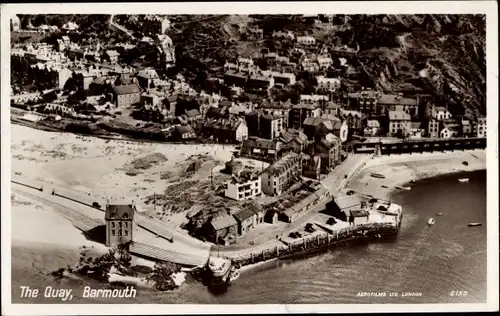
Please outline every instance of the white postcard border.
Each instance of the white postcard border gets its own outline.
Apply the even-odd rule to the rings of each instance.
[[[160,314],[243,313],[354,312],[424,312],[477,311],[498,310],[498,194],[498,25],[497,4],[493,1],[436,1],[406,2],[400,1],[354,2],[304,2],[220,3],[103,3],[31,4],[1,5],[1,110],[2,166],[1,170],[2,200],[2,315],[35,315],[52,314],[56,315],[87,314]],[[86,13],[123,14],[132,13],[168,14],[314,14],[327,12],[334,14],[414,14],[418,13],[453,14],[487,14],[487,119],[488,129],[487,152],[487,266],[488,272],[487,283],[488,299],[486,304],[333,304],[287,305],[272,304],[266,305],[234,305],[130,304],[124,309],[122,305],[102,304],[11,304],[11,234],[10,193],[10,63],[10,18],[13,14]]]

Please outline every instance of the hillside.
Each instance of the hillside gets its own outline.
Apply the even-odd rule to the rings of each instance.
[[[208,76],[216,74],[225,61],[234,59],[239,56],[246,57],[257,56],[262,48],[276,51],[275,43],[269,39],[274,30],[292,30],[296,35],[313,34],[320,44],[346,45],[360,48],[357,60],[350,61],[358,73],[355,78],[358,88],[362,86],[408,94],[430,94],[438,105],[447,105],[452,113],[459,114],[466,108],[485,115],[486,109],[486,37],[485,15],[334,15],[332,24],[320,23],[299,16],[267,15],[236,16],[220,15],[182,15],[168,17],[172,22],[172,27],[168,32],[176,46],[178,69],[190,78],[199,82]],[[109,42],[130,40],[122,33],[110,28],[108,24],[109,16],[99,15],[27,15],[21,17],[21,23],[24,27],[29,20],[35,26],[43,23],[61,25],[71,20],[81,25],[82,29]],[[142,25],[140,16],[116,16],[117,22],[140,35]],[[253,37],[255,29],[263,29],[264,40]]]
[[[452,113],[462,113],[465,108],[485,114],[486,110],[486,29],[484,16],[473,15],[338,15],[333,20],[333,26],[326,27],[322,24],[309,23],[298,17],[286,16],[247,16],[241,17],[217,16],[210,19],[205,18],[200,24],[188,23],[186,21],[196,22],[200,17],[185,17],[184,24],[177,27],[179,34],[174,41],[187,47],[183,51],[194,59],[220,66],[224,59],[230,59],[239,56],[252,56],[270,41],[250,41],[243,36],[246,30],[258,28],[264,29],[264,38],[269,37],[273,30],[291,30],[299,34],[313,34],[320,42],[347,45],[351,47],[360,46],[359,58],[354,64],[362,74],[358,79],[359,85],[408,94],[430,94],[438,105],[448,105]]]

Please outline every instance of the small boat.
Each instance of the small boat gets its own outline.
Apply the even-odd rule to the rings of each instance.
[[[402,190],[410,191],[411,189],[411,187],[406,187],[396,186],[395,188]]]
[[[459,178],[459,182],[464,183],[466,183],[470,180],[467,178],[461,178],[460,180]]]
[[[437,216],[441,216],[444,214],[441,212],[436,213]]]
[[[467,161],[463,161],[462,164],[466,166],[468,166],[468,162]]]
[[[427,223],[428,223],[429,226],[431,226],[435,224],[435,219],[434,218],[430,218]]]
[[[371,175],[372,177],[384,179],[385,177],[384,175],[375,173],[372,173]]]
[[[381,185],[382,188],[387,188],[389,187],[385,185]]]
[[[480,226],[483,224],[479,222],[471,222],[473,223],[469,223],[468,226],[471,227]]]
[[[231,282],[239,278],[240,274],[241,273],[237,270],[232,273],[231,274],[229,280]]]

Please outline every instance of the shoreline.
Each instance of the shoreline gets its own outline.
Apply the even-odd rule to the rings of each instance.
[[[439,153],[407,154],[373,157],[361,168],[356,173],[345,185],[341,192],[345,192],[352,190],[361,195],[368,195],[385,200],[389,200],[393,194],[401,190],[395,187],[407,187],[413,181],[420,181],[444,175],[465,172],[470,172],[482,170],[486,170],[486,150],[476,150]],[[371,177],[371,173],[377,173],[386,176],[383,179]],[[467,166],[462,163],[467,160]]]

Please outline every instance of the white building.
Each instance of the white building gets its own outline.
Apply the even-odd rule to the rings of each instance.
[[[301,36],[297,37],[297,43],[298,43],[302,45],[315,45],[316,43],[316,39],[314,37],[310,36]]]
[[[45,106],[44,110],[48,112],[58,114],[74,117],[76,116],[76,113],[74,109],[70,107],[65,106],[60,104],[52,103],[50,103]]]
[[[252,199],[261,195],[262,194],[261,183],[261,177],[255,174],[249,174],[245,175],[241,174],[246,171],[242,171],[239,175],[234,175],[231,181],[227,183],[227,187],[225,191],[225,196],[237,201],[243,200]]]
[[[333,92],[338,90],[340,88],[341,84],[341,83],[340,79],[334,78],[327,78],[323,76],[318,76],[316,77],[318,84],[318,88]]]
[[[317,61],[321,69],[326,69],[332,66],[333,64],[333,59],[328,56],[318,56],[317,59]]]
[[[451,113],[444,107],[434,107],[432,111],[432,115],[436,120],[441,121],[449,119],[452,117]]]
[[[448,125],[450,126],[445,126],[440,132],[440,138],[447,139],[451,138],[458,137],[459,133],[459,129],[458,131],[459,126],[457,125]]]
[[[477,120],[477,137],[479,137],[483,138],[487,137],[487,132],[486,128],[487,122],[486,117],[482,117]]]
[[[323,101],[326,102],[329,100],[329,97],[325,95],[300,95],[300,102],[303,103],[315,103]]]

